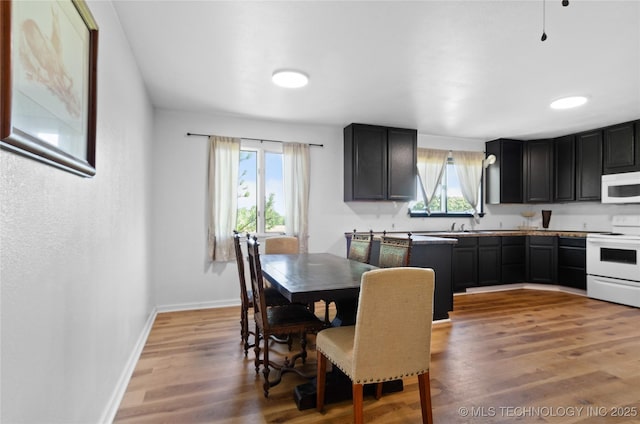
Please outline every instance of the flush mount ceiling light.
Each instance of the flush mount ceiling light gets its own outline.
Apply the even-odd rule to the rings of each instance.
[[[569,96],[571,97],[566,97],[558,99],[554,101],[549,106],[554,109],[568,109],[578,107],[585,104],[587,101],[587,97],[583,96]]]
[[[281,87],[290,88],[298,88],[306,86],[308,83],[309,79],[307,75],[299,71],[291,70],[278,70],[273,73],[272,77],[272,81],[277,85]]]

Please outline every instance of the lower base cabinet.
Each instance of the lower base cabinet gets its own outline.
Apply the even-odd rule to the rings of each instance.
[[[533,283],[556,284],[557,280],[557,237],[543,236],[527,236],[527,281]]]
[[[554,284],[586,290],[586,241],[585,237],[541,236],[485,236],[479,237],[465,236],[457,238],[458,244],[413,244],[410,266],[433,268],[436,273],[436,284],[434,298],[434,320],[447,319],[453,308],[453,292],[463,292],[472,287],[529,282],[533,283]],[[376,266],[379,253],[379,240],[373,240],[371,256],[371,263]],[[349,241],[347,237],[347,251]]]
[[[453,288],[455,292],[463,292],[468,288],[478,286],[478,237],[459,237],[458,242],[453,248],[452,255],[453,273]]]
[[[520,283],[525,281],[526,273],[526,236],[507,236],[502,237],[501,260],[501,282],[504,284]]]
[[[558,236],[558,273],[557,278],[558,284],[574,288],[586,290],[586,238],[566,237]]]
[[[495,237],[478,237],[478,286],[486,286],[497,285],[501,283],[501,238],[497,236]]]

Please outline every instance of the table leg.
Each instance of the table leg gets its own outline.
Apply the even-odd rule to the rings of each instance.
[[[330,324],[334,327],[351,325],[355,325],[357,312],[358,300],[357,298],[351,298],[349,299],[343,299],[335,301],[336,309],[336,315],[334,319]]]

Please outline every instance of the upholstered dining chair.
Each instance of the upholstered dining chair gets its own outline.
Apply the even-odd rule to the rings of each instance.
[[[412,234],[408,232],[408,237],[396,237],[386,236],[386,231],[381,238],[379,256],[378,267],[382,268],[401,267],[405,267],[409,265],[412,246]]]
[[[306,342],[307,333],[315,333],[324,327],[324,323],[304,305],[293,303],[277,306],[269,306],[266,301],[264,283],[260,259],[259,244],[256,237],[247,240],[249,264],[254,300],[254,315],[257,335],[254,349],[255,353],[255,368],[257,374],[262,363],[264,380],[263,387],[264,396],[268,397],[270,388],[278,384],[281,380],[282,374],[292,371],[304,376],[300,371],[295,368],[295,362],[300,358],[304,364],[307,356],[306,347]],[[272,335],[283,336],[299,335],[301,350],[290,358],[285,358],[284,363],[276,363],[269,358],[269,340]],[[270,379],[271,367],[277,371],[276,379]],[[260,340],[264,342],[261,350],[260,346]],[[262,350],[262,359],[260,355]]]
[[[362,275],[357,314],[355,326],[334,327],[320,331],[316,337],[317,363],[317,392],[316,407],[319,412],[323,412],[324,402],[327,359],[344,372],[352,381],[353,393],[354,423],[363,423],[363,385],[371,383],[376,383],[375,398],[380,399],[382,392],[382,382],[417,375],[420,395],[423,423],[433,424],[429,377],[431,333],[435,276],[433,269],[406,267],[373,270]]]
[[[299,254],[299,241],[297,237],[291,236],[276,236],[265,238],[264,243],[264,254]],[[315,305],[312,303],[306,306],[313,312],[315,311]]]
[[[299,254],[299,242],[297,237],[289,236],[276,236],[272,237],[265,238],[264,245],[264,254]]]
[[[245,355],[247,356],[249,348],[255,345],[255,339],[253,344],[249,344],[249,335],[252,334],[256,337],[255,333],[249,331],[248,316],[248,310],[254,308],[254,298],[252,290],[248,290],[246,281],[244,261],[240,243],[240,235],[235,229],[233,237],[240,287],[241,309],[241,341],[242,339]],[[265,288],[265,298],[268,305],[284,305],[290,302],[274,288]]]

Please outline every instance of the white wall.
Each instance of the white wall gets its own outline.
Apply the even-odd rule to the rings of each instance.
[[[153,113],[135,63],[110,2],[90,1],[89,6],[100,28],[98,81],[97,174],[93,179],[82,178],[6,151],[0,151],[0,255],[2,347],[1,354],[2,407],[0,421],[4,423],[91,423],[106,419],[116,399],[114,393],[153,309],[148,250],[149,241],[150,167],[149,158],[153,126]]]
[[[324,144],[325,148],[311,147],[310,251],[343,251],[341,233],[348,230],[355,220],[350,219],[343,224],[338,218],[349,213],[342,200],[342,128],[297,125],[173,111],[157,110],[153,156],[153,214],[152,275],[157,288],[157,304],[162,308],[169,309],[236,304],[240,301],[235,262],[210,264],[206,257],[206,222],[205,209],[208,142],[206,137],[188,137],[187,132],[261,138]]]

